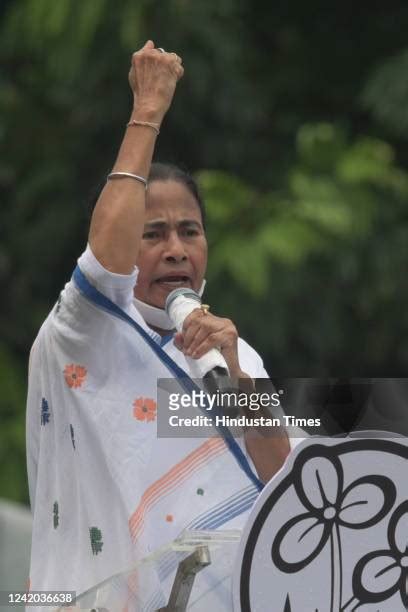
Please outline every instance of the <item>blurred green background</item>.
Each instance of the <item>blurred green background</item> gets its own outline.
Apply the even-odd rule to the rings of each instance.
[[[156,160],[185,164],[198,177],[208,205],[210,254],[207,299],[214,311],[234,319],[242,336],[260,351],[271,376],[405,376],[408,363],[408,291],[405,274],[408,251],[408,7],[406,0],[360,4],[351,1],[289,0],[278,2],[243,0],[137,0],[2,0],[0,11],[0,363],[0,496],[27,503],[24,434],[26,375],[29,349],[37,331],[70,274],[87,240],[86,201],[111,167],[129,115],[131,99],[127,81],[130,54],[150,38],[157,44],[184,57],[185,74],[157,142]]]

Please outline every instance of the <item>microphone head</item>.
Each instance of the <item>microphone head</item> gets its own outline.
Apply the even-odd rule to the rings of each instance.
[[[169,311],[170,307],[174,300],[181,296],[186,297],[184,298],[192,299],[196,301],[201,305],[201,299],[199,295],[193,290],[189,288],[185,287],[182,287],[172,290],[167,297],[165,305],[165,309],[167,314],[169,315]]]

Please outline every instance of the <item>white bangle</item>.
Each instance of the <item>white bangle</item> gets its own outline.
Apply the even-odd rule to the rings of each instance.
[[[135,174],[128,172],[112,172],[107,176],[107,180],[116,179],[127,178],[131,178],[144,184],[144,185],[147,189],[147,181],[145,178]]]

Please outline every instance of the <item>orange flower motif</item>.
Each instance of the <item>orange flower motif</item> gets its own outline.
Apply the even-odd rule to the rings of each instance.
[[[87,371],[85,367],[80,365],[71,364],[66,366],[63,373],[67,384],[70,388],[77,388],[81,386],[84,382],[87,374]]]
[[[133,403],[133,414],[136,419],[142,421],[154,421],[156,418],[157,408],[157,404],[153,399],[140,397],[136,399]]]

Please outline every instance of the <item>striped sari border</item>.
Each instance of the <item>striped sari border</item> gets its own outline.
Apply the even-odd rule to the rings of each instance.
[[[210,461],[228,450],[222,438],[211,438],[205,442],[192,452],[146,489],[136,510],[130,517],[129,522],[129,528],[132,539],[136,539],[139,534],[142,527],[144,518],[146,514],[154,504],[170,490],[173,490],[175,486],[179,486],[204,464]]]

